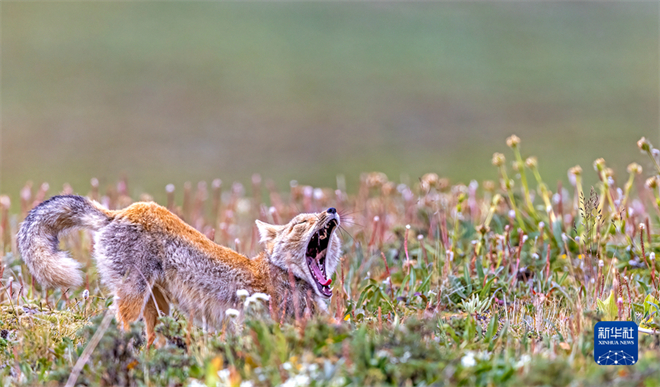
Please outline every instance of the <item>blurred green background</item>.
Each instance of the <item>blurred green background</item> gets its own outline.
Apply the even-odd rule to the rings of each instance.
[[[355,190],[359,173],[378,169],[397,181],[404,174],[412,180],[433,170],[455,182],[497,178],[489,159],[496,150],[506,153],[505,137],[515,132],[522,138],[523,153],[538,156],[541,171],[549,182],[565,179],[567,168],[579,163],[594,182],[591,164],[598,157],[604,157],[622,179],[629,161],[645,161],[634,143],[643,135],[659,146],[659,4],[652,2],[567,3],[563,2],[412,3],[408,2],[229,2],[2,2],[2,96],[1,192],[15,196],[25,181],[49,182],[53,194],[67,181],[80,193],[88,192],[90,178],[97,177],[102,185],[114,183],[119,176],[126,173],[132,193],[147,191],[162,199],[165,184],[214,179],[248,182],[253,172],[274,180],[283,190],[291,179],[318,186],[334,186],[336,174],[345,174],[349,190]]]

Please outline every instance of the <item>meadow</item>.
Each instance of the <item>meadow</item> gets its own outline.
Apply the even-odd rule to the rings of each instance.
[[[356,194],[346,194],[345,181],[339,176],[336,187],[317,188],[293,184],[287,192],[278,191],[270,181],[254,174],[251,186],[215,181],[167,187],[163,204],[215,241],[250,256],[259,251],[254,219],[281,224],[297,213],[337,207],[342,217],[343,259],[332,281],[334,294],[327,315],[312,316],[300,312],[289,318],[260,312],[268,303],[248,299],[241,310],[243,322],[230,317],[218,331],[195,325],[175,310],[162,318],[158,329],[168,340],[162,349],[146,348],[140,321],[123,333],[113,321],[112,299],[100,284],[91,256],[92,246],[88,231],[75,231],[61,241],[84,266],[85,286],[80,289],[46,291],[34,282],[16,251],[16,229],[30,208],[59,191],[45,184],[24,186],[18,204],[5,195],[0,196],[3,262],[0,301],[0,373],[4,385],[261,386],[435,385],[440,386],[588,386],[592,385],[651,386],[660,384],[659,348],[658,265],[660,208],[658,151],[644,137],[637,143],[647,162],[642,166],[632,162],[625,172],[610,169],[603,158],[584,168],[575,165],[569,172],[570,186],[550,187],[538,172],[538,163],[550,162],[527,155],[519,137],[511,136],[491,160],[498,180],[455,184],[431,172],[408,184],[393,181],[381,172],[362,173]],[[638,364],[631,366],[598,366],[593,359],[594,323],[603,320],[633,320],[641,326]],[[110,208],[121,208],[137,200],[152,200],[151,196],[130,197],[127,180],[104,188],[95,179],[85,193]],[[582,184],[585,175],[595,175],[599,182],[590,188]],[[72,193],[72,187],[64,186],[62,193]]]

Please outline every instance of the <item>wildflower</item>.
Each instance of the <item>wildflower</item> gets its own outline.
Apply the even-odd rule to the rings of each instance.
[[[627,171],[632,174],[641,174],[642,172],[642,168],[639,164],[632,162],[634,163],[629,164],[627,168]]]
[[[565,259],[567,258],[567,255],[566,254],[562,254],[562,258]]]
[[[655,254],[656,253],[652,252],[650,254],[650,259],[651,261],[655,261],[656,257],[655,258]]]
[[[268,301],[270,300],[270,296],[264,293],[256,292],[258,293],[254,293],[251,297],[256,300]]]
[[[87,300],[89,297],[89,290],[85,289],[82,294],[81,296],[83,300]]]
[[[513,210],[509,210],[508,215],[510,219],[515,219],[516,214],[515,211],[516,210],[511,209]]]
[[[577,176],[581,175],[582,171],[582,168],[578,165],[575,166],[569,169],[569,174],[576,176]]]
[[[249,305],[253,303],[257,304],[258,302],[256,301],[260,300],[265,301],[269,301],[271,297],[263,293],[255,293],[246,299],[244,303],[244,307],[247,308]]]
[[[365,180],[367,186],[371,188],[380,187],[387,183],[388,182],[388,178],[387,177],[384,173],[380,172],[374,172],[367,174]]]
[[[510,148],[513,148],[517,147],[521,141],[519,137],[515,135],[511,135],[511,136],[507,138],[506,143]]]
[[[536,157],[532,156],[526,159],[525,164],[526,164],[528,168],[532,169],[537,167],[538,162]]]
[[[528,240],[528,236],[527,235],[523,235],[522,238],[522,244],[523,244]]]
[[[538,224],[538,228],[540,229],[544,228],[545,224],[543,221],[540,221]]]
[[[247,290],[243,289],[238,289],[236,293],[239,298],[243,299],[249,296],[249,292]]]
[[[599,260],[598,265],[599,267],[603,267],[604,266],[604,262],[603,260]]]
[[[492,163],[495,166],[499,167],[503,165],[506,160],[504,155],[501,153],[497,153],[497,152],[493,154]]]
[[[651,148],[651,145],[649,141],[644,137],[642,137],[637,143],[637,145],[641,151],[645,152],[649,152]]]
[[[521,355],[520,359],[515,365],[516,368],[520,368],[524,366],[530,362],[531,358],[531,356],[527,354],[522,354],[524,355]]]
[[[598,172],[604,171],[603,170],[605,166],[605,160],[602,158],[598,158],[600,159],[595,160],[593,165],[595,170]]]
[[[657,177],[655,176],[648,178],[645,183],[646,187],[650,189],[654,189],[658,187],[658,184]]]
[[[462,357],[461,362],[462,366],[466,368],[468,368],[472,367],[476,365],[476,361],[474,356],[474,352],[468,351],[465,356]]]
[[[237,317],[241,314],[240,313],[239,311],[235,309],[230,308],[225,311],[225,315],[232,318]]]
[[[420,180],[421,186],[424,191],[427,191],[432,188],[437,188],[438,186],[439,181],[439,177],[437,174],[433,173],[428,173],[424,175],[423,175],[421,179]]]

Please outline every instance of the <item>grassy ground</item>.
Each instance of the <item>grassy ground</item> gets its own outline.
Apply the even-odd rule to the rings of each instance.
[[[240,309],[246,320],[240,324],[230,318],[217,332],[193,325],[179,312],[163,318],[159,330],[169,341],[162,350],[145,349],[141,323],[136,323],[129,332],[119,332],[112,320],[111,299],[101,286],[90,257],[91,243],[88,232],[74,232],[63,242],[86,268],[85,288],[51,292],[39,290],[15,251],[16,227],[28,209],[49,194],[40,189],[24,189],[22,202],[9,205],[7,196],[2,196],[3,291],[0,297],[0,371],[5,384],[64,384],[73,374],[80,385],[334,386],[355,385],[521,386],[658,385],[660,381],[659,335],[640,335],[640,361],[634,366],[597,366],[592,356],[594,324],[601,320],[633,320],[647,329],[660,328],[657,316],[658,276],[655,254],[660,252],[658,176],[660,169],[651,155],[658,152],[643,141],[639,145],[649,152],[649,167],[643,174],[638,164],[629,166],[629,179],[614,179],[604,160],[596,160],[595,168],[571,169],[574,183],[559,195],[551,193],[538,173],[536,158],[522,158],[517,137],[508,138],[509,152],[492,156],[500,177],[497,182],[451,186],[431,173],[415,183],[398,185],[379,173],[363,174],[356,195],[328,188],[294,187],[287,194],[269,188],[268,182],[254,181],[252,188],[216,186],[178,189],[164,202],[187,221],[215,238],[217,242],[251,255],[260,249],[254,239],[254,218],[275,222],[302,211],[313,211],[335,205],[343,214],[343,260],[333,279],[334,293],[328,315],[311,317],[301,312],[291,319],[256,317],[265,304],[251,303]],[[122,207],[132,201],[123,182],[103,193],[93,186],[88,193],[110,207]],[[595,173],[601,182],[592,189],[582,186],[582,177]],[[183,196],[183,206],[175,205],[176,196]],[[518,172],[510,168],[513,159]]]

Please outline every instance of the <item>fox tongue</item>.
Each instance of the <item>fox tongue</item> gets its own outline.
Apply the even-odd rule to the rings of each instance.
[[[328,278],[324,283],[321,279],[325,277],[318,266],[316,259],[314,259],[311,264],[310,266],[316,277],[318,281],[321,285],[326,286],[330,285],[332,283],[332,279]]]

